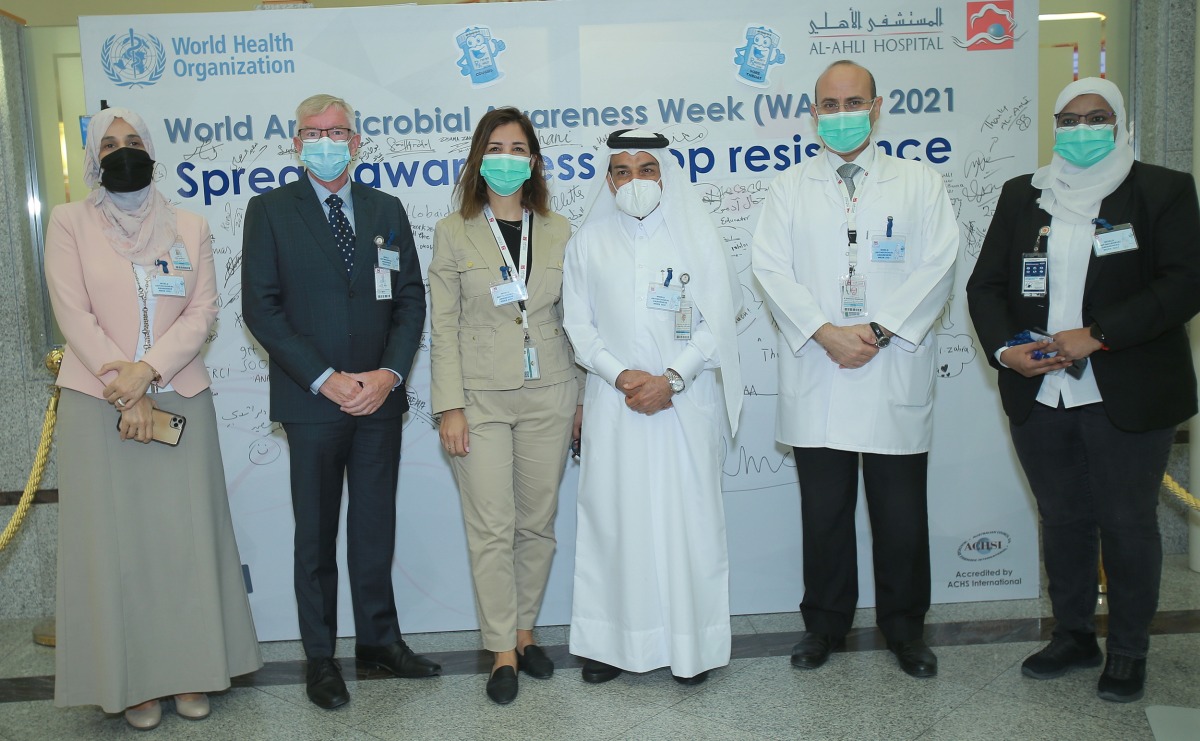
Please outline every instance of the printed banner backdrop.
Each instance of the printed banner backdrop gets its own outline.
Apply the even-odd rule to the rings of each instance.
[[[423,267],[430,261],[434,224],[452,210],[452,189],[476,122],[492,106],[513,104],[527,111],[539,130],[556,209],[577,225],[604,174],[603,139],[615,128],[637,126],[663,131],[722,233],[741,274],[745,307],[739,326],[746,400],[740,434],[728,443],[724,465],[733,612],[740,614],[795,610],[802,596],[799,495],[791,452],[773,441],[777,354],[783,347],[751,276],[749,250],[758,210],[775,175],[819,152],[809,108],[815,78],[835,59],[852,59],[875,72],[883,112],[874,138],[889,153],[926,162],[943,174],[963,235],[954,293],[936,326],[939,348],[934,445],[930,457],[930,521],[934,602],[1027,598],[1038,595],[1038,543],[1031,501],[1009,442],[993,379],[967,319],[964,288],[1004,180],[1035,168],[1036,10],[1034,3],[859,0],[850,11],[844,5],[765,0],[749,5],[706,0],[655,2],[614,1],[526,3],[80,18],[88,110],[106,102],[139,110],[151,128],[160,161],[158,187],[181,207],[204,213],[212,226],[221,311],[205,356],[211,372],[234,520],[259,635],[264,641],[298,637],[292,581],[292,532],[286,438],[269,419],[267,388],[270,361],[240,320],[240,254],[243,218],[248,198],[301,176],[291,139],[295,104],[316,91],[341,95],[356,107],[363,145],[353,169],[355,179],[399,196],[408,210]],[[477,627],[458,496],[430,414],[427,342],[412,372],[397,504],[400,513],[394,574],[402,625],[408,631],[459,630]],[[578,466],[570,462],[561,488],[558,549],[540,623],[569,622]],[[873,605],[869,528],[861,496],[858,516],[861,605]],[[340,633],[354,634],[346,578],[341,579]]]

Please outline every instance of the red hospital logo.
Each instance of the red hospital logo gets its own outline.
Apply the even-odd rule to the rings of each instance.
[[[967,2],[966,35],[965,43],[954,37],[953,41],[958,45],[971,51],[1009,49],[1013,48],[1015,27],[1014,0],[989,0],[982,2]]]

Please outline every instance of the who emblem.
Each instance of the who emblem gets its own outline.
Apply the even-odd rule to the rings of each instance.
[[[127,87],[148,86],[157,82],[164,72],[166,61],[165,49],[158,38],[150,34],[139,34],[130,29],[127,34],[114,35],[109,37],[102,46],[101,61],[105,74],[116,86]]]

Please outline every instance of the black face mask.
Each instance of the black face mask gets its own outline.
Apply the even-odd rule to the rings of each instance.
[[[100,163],[101,169],[101,184],[109,191],[122,193],[142,190],[151,184],[153,176],[154,162],[145,150],[131,147],[122,147],[103,157]]]

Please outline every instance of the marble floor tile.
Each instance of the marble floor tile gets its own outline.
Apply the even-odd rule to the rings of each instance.
[[[769,737],[672,710],[667,710],[617,736],[621,741],[656,741],[664,739],[688,739],[688,741],[758,741]],[[797,737],[793,735],[787,738]]]
[[[984,690],[977,693],[935,723],[917,738],[923,741],[993,741],[997,739],[1019,739],[1023,741],[1062,741],[1066,739],[1086,739],[1090,741],[1129,741],[1140,737],[1127,725],[1068,710],[1049,707]]]
[[[718,684],[679,703],[671,709],[764,736],[782,738],[831,739],[912,738],[976,691],[969,685],[943,676],[930,680],[915,680],[901,673],[890,654],[876,651],[835,655],[824,668],[812,672],[792,669],[786,657],[760,659],[738,672],[733,680]],[[972,680],[969,663],[965,661],[952,673],[965,680]]]
[[[1200,674],[1200,634],[1152,635],[1147,665],[1146,695],[1140,701],[1129,703],[1116,703],[1100,700],[1096,695],[1096,685],[1102,668],[1077,669],[1059,678],[1050,680],[1035,680],[1021,675],[1019,664],[1012,666],[985,687],[990,692],[1064,711],[1079,713],[1105,721],[1124,724],[1144,733],[1150,732],[1144,709],[1152,704],[1185,707],[1200,707],[1200,685],[1195,680]],[[1027,644],[1030,654],[1043,644]]]
[[[664,710],[661,706],[637,700],[618,692],[606,692],[601,688],[558,677],[540,681],[521,677],[519,698],[508,706],[497,706],[485,696],[486,675],[475,675],[453,684],[438,693],[407,704],[394,713],[374,716],[356,727],[381,739],[404,741],[415,739],[489,739],[523,741],[530,739],[613,739]]]
[[[7,654],[0,658],[0,677],[31,677],[55,674],[55,651],[53,647],[42,646],[32,642],[31,622],[29,627],[17,633],[22,633],[19,640],[15,640]],[[26,623],[30,621],[20,620],[12,622]]]
[[[378,713],[392,714],[400,707],[424,698],[437,695],[449,687],[464,681],[470,675],[456,675],[417,679],[400,679],[396,678],[363,680],[357,680],[347,672],[345,679],[351,699],[349,703],[333,711],[324,711],[315,706],[307,699],[305,684],[289,684],[258,687],[266,694],[302,708],[335,717],[340,724],[352,727],[361,726]]]
[[[1200,572],[1192,571],[1188,566],[1188,556],[1184,554],[1164,556],[1163,573],[1160,587],[1159,610],[1200,609]]]
[[[577,682],[587,691],[597,695],[616,693],[637,701],[665,707],[676,706],[685,699],[707,691],[736,675],[739,671],[753,664],[758,659],[735,659],[727,666],[712,670],[708,679],[703,684],[692,686],[681,685],[673,679],[669,669],[665,668],[640,674],[625,672],[613,680],[599,685],[583,683],[580,671],[571,671],[569,677],[572,681]]]

